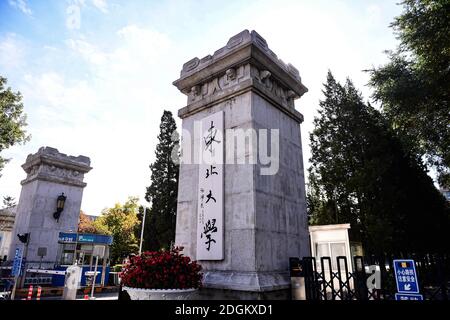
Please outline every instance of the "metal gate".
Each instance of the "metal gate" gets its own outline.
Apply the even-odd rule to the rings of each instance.
[[[385,255],[380,257],[374,256],[366,257],[356,256],[350,261],[344,256],[338,256],[333,262],[331,257],[305,257],[300,261],[305,281],[306,299],[311,300],[394,300],[396,291],[396,281],[393,266],[394,257]],[[441,255],[427,254],[422,256],[414,255],[409,257],[415,261],[420,290],[425,300],[449,300],[450,259],[448,255]]]

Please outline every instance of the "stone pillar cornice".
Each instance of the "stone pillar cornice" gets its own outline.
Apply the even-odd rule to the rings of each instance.
[[[75,157],[60,153],[57,149],[49,147],[41,147],[37,153],[28,155],[26,161],[22,166],[27,175],[26,179],[21,182],[22,185],[29,183],[38,179],[47,181],[51,181],[63,184],[84,187],[87,184],[83,182],[84,174],[88,172],[93,168],[90,165],[90,160],[88,157],[82,156]]]
[[[266,69],[270,72],[274,78],[297,94],[299,98],[309,90],[301,83],[299,72],[293,65],[284,63],[268,46],[266,40],[255,31],[245,30],[230,38],[226,46],[216,50],[213,56],[209,55],[201,59],[196,57],[185,63],[180,74],[180,78],[172,83],[182,92],[188,94],[193,86],[216,77],[230,69],[249,62],[253,65]]]
[[[308,90],[302,83],[298,70],[290,64],[286,64],[275,55],[269,48],[266,41],[255,31],[245,30],[230,38],[226,46],[216,51],[213,56],[209,55],[201,59],[194,58],[184,64],[179,79],[172,83],[181,91],[189,97],[187,106],[179,110],[178,116],[183,118],[232,97],[249,91],[253,91],[269,101],[276,107],[300,123],[304,120],[301,113],[295,110],[294,100],[299,98]]]

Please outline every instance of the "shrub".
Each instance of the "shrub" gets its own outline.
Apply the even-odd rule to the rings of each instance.
[[[132,257],[129,263],[120,275],[122,283],[125,286],[136,288],[157,289],[182,289],[197,288],[201,287],[201,282],[203,276],[201,272],[202,268],[196,261],[191,261],[190,257],[185,257],[180,253],[184,247],[176,247],[168,251],[150,251],[144,252],[139,256]]]
[[[118,265],[113,266],[113,272],[121,272],[123,268],[124,265],[120,264],[116,264]]]

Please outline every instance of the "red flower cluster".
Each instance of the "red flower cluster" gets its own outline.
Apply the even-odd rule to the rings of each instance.
[[[203,269],[196,261],[191,261],[190,257],[185,257],[180,253],[184,247],[176,247],[168,251],[144,252],[139,256],[132,257],[130,262],[120,274],[122,285],[135,288],[158,289],[182,289],[197,288],[201,287],[203,274],[199,272]]]

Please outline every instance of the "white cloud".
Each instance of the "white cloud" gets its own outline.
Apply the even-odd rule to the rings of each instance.
[[[24,75],[25,84],[23,87],[24,96],[35,103],[43,105],[48,109],[47,113],[51,113],[55,116],[50,119],[43,119],[45,124],[46,120],[51,120],[55,123],[59,123],[65,119],[70,122],[77,123],[84,116],[89,113],[91,106],[98,103],[95,90],[85,80],[79,80],[69,83],[64,76],[56,72],[48,72],[38,75]]]
[[[33,15],[32,14],[32,10],[29,8],[27,3],[26,0],[8,0],[9,5],[13,7],[14,8],[18,9],[25,14],[29,16]]]
[[[70,48],[78,53],[86,60],[90,63],[95,64],[101,64],[105,63],[107,58],[104,53],[103,53],[94,45],[81,39],[69,39],[65,42]]]
[[[104,13],[107,13],[108,11],[108,6],[106,0],[92,0],[92,4],[97,8]]]
[[[111,51],[103,50],[96,45],[89,42],[83,39],[69,39],[65,42],[70,48],[81,55],[84,59],[95,67],[108,65],[108,71],[112,66],[113,70],[133,71],[137,68],[145,68],[156,61],[151,61],[168,50],[171,44],[169,38],[164,34],[148,29],[138,27],[135,25],[129,25],[117,31],[118,40],[119,45]]]
[[[85,211],[91,214],[99,214],[103,207],[113,205],[117,201],[125,201],[129,195],[139,196],[143,202],[144,189],[150,182],[149,165],[154,158],[154,149],[159,128],[159,120],[164,108],[178,107],[185,102],[182,94],[172,94],[177,91],[172,85],[174,70],[178,71],[181,65],[172,63],[171,59],[164,59],[171,52],[172,42],[166,35],[153,30],[132,25],[128,25],[116,31],[116,40],[113,47],[105,47],[103,43],[95,41],[84,35],[65,41],[67,50],[46,50],[53,55],[65,54],[67,63],[77,63],[88,72],[75,75],[50,64],[45,71],[25,74],[19,90],[23,92],[25,108],[29,115],[29,131],[33,136],[31,141],[25,146],[26,152],[9,164],[9,168],[2,180],[6,183],[4,188],[0,185],[0,193],[19,195],[17,177],[21,172],[20,165],[24,162],[26,153],[34,153],[42,146],[52,146],[67,154],[76,155],[82,154],[91,157],[93,170],[86,175],[87,188],[85,189],[82,206]],[[7,152],[17,152],[18,148],[14,147]],[[13,193],[6,189],[15,186]]]
[[[98,95],[108,104],[110,109],[120,110],[126,105],[142,106],[149,103],[149,95],[155,95],[154,99],[162,100],[157,91],[164,90],[159,80],[159,75],[164,73],[164,68],[171,62],[164,59],[165,55],[169,54],[172,45],[170,39],[165,35],[150,29],[142,28],[130,24],[116,32],[118,45],[111,49],[107,50],[84,39],[69,39],[66,43],[72,50],[87,62],[90,72],[90,83],[95,86]],[[168,79],[165,85],[169,87],[172,79]],[[147,108],[141,111],[151,113]]]
[[[382,15],[382,11],[380,6],[376,4],[370,4],[366,9],[366,15],[368,20],[367,21],[372,24],[378,24],[381,20]]]
[[[22,66],[23,65],[26,52],[26,47],[22,40],[20,40],[16,34],[12,33],[7,33],[0,41],[0,66],[2,70],[9,71]]]
[[[99,10],[104,13],[107,13],[108,11],[108,4],[106,0],[91,0],[92,5]],[[71,0],[71,4],[80,7],[84,7],[87,5],[86,0]]]

